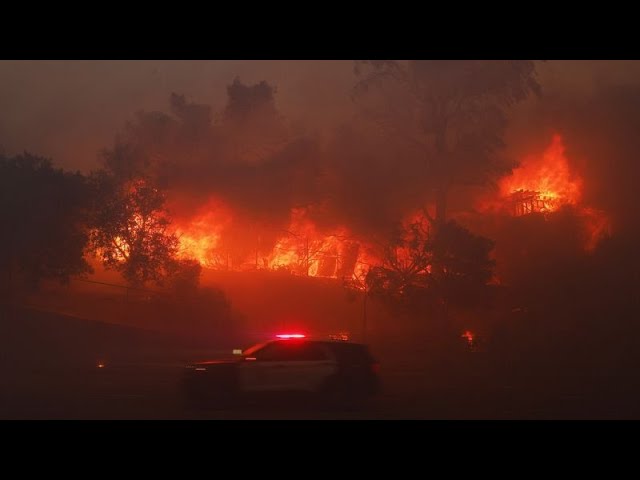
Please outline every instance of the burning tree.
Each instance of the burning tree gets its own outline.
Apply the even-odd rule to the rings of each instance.
[[[411,296],[413,291],[427,289],[429,282],[429,277],[432,261],[432,253],[429,247],[429,227],[423,222],[414,222],[401,232],[392,244],[383,246],[382,265],[370,267],[365,279],[369,293],[381,295],[398,300]]]
[[[94,194],[94,204],[92,220],[91,243],[106,267],[118,270],[131,285],[139,286],[151,281],[161,285],[168,275],[176,270],[175,258],[178,246],[178,238],[173,234],[168,232],[169,220],[164,206],[165,198],[161,191],[143,179],[120,182],[115,176],[103,171],[97,171],[91,177]]]

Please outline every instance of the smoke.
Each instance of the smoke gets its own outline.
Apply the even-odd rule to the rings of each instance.
[[[640,224],[635,202],[640,166],[637,156],[640,151],[640,140],[635,129],[640,121],[640,85],[637,81],[638,62],[621,62],[628,70],[628,75],[625,79],[613,74],[619,69],[613,69],[610,77],[603,77],[603,72],[590,78],[589,85],[573,90],[551,89],[540,99],[517,112],[510,131],[509,140],[511,154],[517,158],[524,158],[528,152],[544,150],[544,143],[549,141],[553,133],[561,133],[566,149],[566,156],[570,163],[571,170],[578,173],[583,179],[583,203],[606,212],[616,233],[638,233]]]
[[[172,212],[177,218],[189,218],[213,202],[220,202],[232,210],[233,228],[249,232],[287,229],[294,210],[302,209],[320,232],[331,235],[345,228],[357,236],[389,235],[406,214],[426,203],[430,191],[424,187],[424,160],[419,153],[380,135],[361,118],[322,131],[302,129],[280,112],[277,89],[266,81],[248,85],[237,77],[227,88],[228,97],[224,107],[215,111],[211,106],[188,101],[183,94],[171,93],[166,111],[138,112],[135,119],[120,134],[114,147],[104,152],[104,163],[116,174],[129,178],[143,173],[155,179],[168,190]]]
[[[322,194],[322,207],[312,212],[313,219],[322,229],[329,230],[341,225],[347,226],[356,234],[367,237],[385,235],[393,230],[396,224],[412,211],[423,206],[431,194],[424,186],[424,161],[401,144],[395,144],[386,137],[378,135],[361,125],[347,125],[335,130],[333,136],[324,149],[323,173],[319,190]]]
[[[357,235],[370,237],[387,233],[402,219],[431,200],[426,184],[423,154],[381,132],[360,115],[349,95],[356,81],[353,61],[206,61],[48,61],[44,62],[0,62],[4,88],[0,93],[0,144],[8,154],[26,150],[52,157],[59,166],[87,171],[99,166],[101,150],[107,145],[113,151],[113,136],[118,131],[121,145],[134,135],[143,140],[146,152],[140,160],[156,162],[158,177],[170,187],[172,211],[177,218],[189,217],[215,199],[232,206],[236,225],[251,229],[267,224],[275,228],[286,228],[293,208],[309,207],[309,215],[319,229],[328,233],[344,225]],[[635,157],[640,141],[634,131],[640,110],[640,62],[584,61],[550,61],[537,64],[543,94],[516,107],[510,120],[504,153],[515,163],[533,152],[544,151],[554,132],[562,135],[572,167],[584,177],[584,202],[611,215],[614,231],[638,230],[638,217],[634,205],[638,164]],[[479,188],[461,188],[453,192],[449,207],[455,212],[470,209],[474,196],[495,194],[489,185]]]
[[[0,144],[9,155],[27,151],[53,158],[57,164],[67,169],[86,171],[97,167],[98,151],[112,143],[114,134],[139,111],[165,111],[167,106],[167,98],[171,92],[181,92],[190,100],[211,106],[214,112],[220,112],[225,105],[228,86],[237,75],[247,84],[254,84],[264,80],[277,87],[279,108],[294,123],[303,123],[309,128],[322,128],[333,123],[336,118],[348,116],[351,109],[348,93],[353,81],[353,63],[349,61],[0,61],[0,75],[2,82],[0,93]]]

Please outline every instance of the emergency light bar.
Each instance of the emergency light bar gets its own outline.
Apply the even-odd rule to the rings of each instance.
[[[280,339],[296,339],[305,338],[305,335],[303,334],[279,334],[275,336]]]

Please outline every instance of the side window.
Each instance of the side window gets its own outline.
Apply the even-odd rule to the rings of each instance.
[[[321,361],[327,359],[327,355],[321,345],[315,343],[284,340],[271,343],[255,353],[254,355],[257,361]]]
[[[257,361],[289,361],[292,353],[291,351],[289,342],[285,341],[277,341],[268,344],[263,348],[253,354]]]
[[[340,344],[338,343],[334,345],[332,349],[338,360],[341,364],[350,365],[357,365],[369,363],[373,361],[371,354],[367,348],[359,345],[345,344]]]
[[[300,352],[300,361],[323,361],[328,359],[327,353],[324,348],[320,344],[314,343],[307,343]]]

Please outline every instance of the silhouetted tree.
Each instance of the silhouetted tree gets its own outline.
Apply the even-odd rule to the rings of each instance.
[[[211,126],[212,116],[211,107],[203,104],[198,104],[191,102],[187,102],[185,96],[172,93],[170,99],[171,109],[175,116],[181,120],[185,129],[197,136],[206,133]]]
[[[415,306],[421,303],[434,301],[463,304],[473,300],[477,300],[477,296],[491,279],[493,275],[494,262],[490,257],[493,246],[493,241],[474,234],[454,221],[448,221],[437,231],[427,226],[422,222],[415,222],[407,228],[399,241],[393,246],[387,247],[382,265],[370,268],[366,280],[370,293],[398,302]],[[438,276],[433,275],[434,251],[441,251],[442,273]]]
[[[151,183],[159,188],[166,188],[169,175],[176,161],[174,154],[178,149],[180,137],[180,125],[176,119],[162,112],[138,112],[133,122],[128,122],[122,132],[117,135],[113,146],[101,152],[102,167],[119,182],[128,182],[144,177],[147,183]]]
[[[139,286],[151,281],[161,285],[170,273],[175,271],[175,258],[178,246],[178,237],[168,231],[169,220],[165,207],[165,197],[162,191],[142,179],[122,182],[113,175],[103,170],[92,173],[91,180],[94,194],[92,216],[91,244],[101,258],[105,266],[119,271],[130,284]]]
[[[264,80],[254,85],[244,85],[237,76],[231,85],[227,87],[228,102],[225,111],[225,117],[229,120],[242,122],[251,120],[252,117],[260,116],[273,119],[277,117],[277,112],[274,99],[276,91],[275,87],[271,86]]]
[[[253,85],[246,85],[236,78],[232,84],[227,87],[227,104],[223,113],[221,126],[224,130],[223,134],[231,141],[233,151],[232,156],[243,161],[254,162],[263,160],[277,152],[285,146],[289,140],[289,132],[287,126],[275,106],[275,98],[276,88],[263,81]]]
[[[434,192],[435,214],[431,221],[436,230],[446,224],[447,196],[453,186],[484,184],[510,169],[510,164],[497,156],[496,152],[503,144],[502,139],[507,122],[507,108],[539,90],[533,61],[461,61],[428,60],[407,62],[389,61],[356,61],[356,74],[361,77],[354,90],[354,98],[360,100],[375,87],[378,95],[366,95],[370,102],[362,105],[366,112],[397,139],[410,142],[425,159],[427,184]],[[440,274],[440,259],[444,253],[435,249],[434,274]]]
[[[144,177],[147,183],[152,184],[161,189],[169,187],[169,180],[179,183],[181,168],[202,150],[208,150],[212,148],[207,142],[211,140],[212,115],[210,106],[187,101],[184,95],[173,93],[169,97],[170,108],[173,115],[157,111],[138,111],[134,117],[116,137],[113,147],[104,150],[101,155],[104,168],[122,182],[131,181]]]
[[[440,276],[434,276],[433,280],[437,291],[441,299],[446,303],[451,303],[463,305],[471,305],[479,301],[485,287],[491,280],[494,274],[495,262],[491,257],[491,253],[494,247],[494,241],[475,234],[454,221],[450,220],[437,230],[429,241],[428,250],[440,253],[442,271]]]
[[[425,291],[429,285],[429,275],[433,257],[429,237],[430,233],[428,224],[419,221],[411,224],[405,229],[401,229],[396,233],[395,238],[390,245],[384,245],[383,262],[380,266],[371,267],[366,276],[366,281],[369,291],[374,295],[382,295],[397,300],[407,299],[416,290]]]
[[[88,239],[85,228],[88,201],[86,179],[79,173],[69,173],[53,167],[50,160],[25,153],[14,157],[0,156],[0,223],[2,230],[0,237],[0,270],[4,271],[10,284],[25,283],[33,287],[42,279],[55,279],[66,283],[71,276],[89,272],[90,268],[83,256]]]

